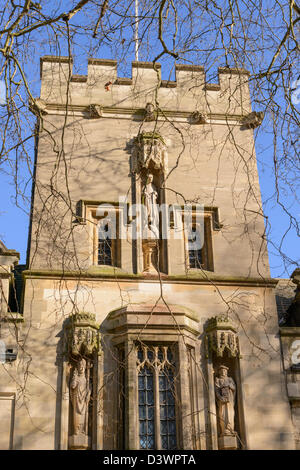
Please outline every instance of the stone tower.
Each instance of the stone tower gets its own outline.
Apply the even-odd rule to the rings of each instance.
[[[72,75],[72,59],[46,56],[41,59],[41,96],[30,104],[38,122],[35,169],[27,269],[24,273],[23,323],[18,323],[20,347],[17,360],[12,364],[7,389],[19,402],[14,415],[14,448],[65,449],[285,449],[294,447],[288,403],[283,384],[274,289],[276,282],[270,278],[264,223],[254,147],[253,129],[261,123],[262,114],[251,109],[247,70],[219,68],[218,83],[206,83],[203,66],[176,65],[176,81],[162,81],[160,64],[132,62],[132,78],[118,78],[115,60],[88,59],[88,76]],[[22,403],[20,383],[30,392],[30,399]]]

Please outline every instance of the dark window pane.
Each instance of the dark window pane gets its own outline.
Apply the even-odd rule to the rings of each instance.
[[[154,449],[154,438],[150,436],[148,436],[148,444],[147,448],[150,449]]]
[[[153,390],[153,376],[151,375],[152,376],[147,376],[147,390]]]
[[[140,362],[143,362],[143,353],[142,349],[139,349],[138,352],[138,358]]]
[[[142,405],[146,403],[146,393],[143,391],[139,391],[139,404]]]
[[[112,243],[111,239],[108,238],[104,239],[99,238],[98,243],[98,265],[112,265]]]
[[[167,378],[163,375],[160,375],[159,378],[159,383],[160,389],[165,389],[166,379]]]
[[[176,449],[176,431],[175,408],[175,400],[174,395],[175,391],[174,386],[174,379],[173,372],[170,368],[166,368],[160,373],[159,382],[160,408],[160,431],[162,447],[164,449]]]
[[[161,405],[166,404],[166,394],[165,392],[161,392],[159,393],[160,397],[160,403]]]
[[[140,448],[143,449],[147,449],[147,441],[146,437],[141,437],[140,440]]]
[[[150,435],[154,435],[154,421],[150,421],[149,419],[148,423],[148,434]],[[149,418],[149,416],[147,417]]]
[[[161,434],[167,434],[168,432],[168,430],[167,421],[161,421]]]
[[[140,435],[145,435],[146,433],[146,422],[144,421],[140,421]]]
[[[138,378],[139,384],[139,390],[138,394],[139,400],[139,404],[145,406],[139,406],[139,426],[140,448],[143,449],[154,449],[154,405],[153,374],[152,369],[145,367],[140,370]],[[147,392],[145,390],[147,384]]]
[[[161,406],[160,409],[160,418],[162,419],[166,419],[167,417],[167,411],[165,406]]]
[[[144,383],[145,381],[143,376],[139,376],[138,379],[138,383],[140,391],[141,389],[142,391],[145,387]]]
[[[168,423],[168,430],[169,434],[176,434],[176,428],[175,421],[173,421],[169,420]]]
[[[139,416],[140,420],[143,419],[147,418],[146,417],[146,410],[145,406],[139,406]]]
[[[166,449],[170,448],[168,446],[168,440],[167,436],[163,436],[161,437],[162,449]]]
[[[154,355],[153,351],[149,349],[148,348],[147,354],[147,358],[148,356],[149,361],[153,361]]]
[[[170,349],[171,348],[168,348],[167,355],[168,360],[171,364],[173,361],[173,355]]]
[[[151,391],[147,391],[147,404],[149,405],[153,405],[154,401],[154,395],[153,390]]]

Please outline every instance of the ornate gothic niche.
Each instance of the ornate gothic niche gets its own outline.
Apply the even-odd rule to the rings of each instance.
[[[167,169],[167,149],[164,140],[160,134],[156,132],[143,132],[134,138],[131,153],[131,172],[134,174],[146,173],[152,171],[160,171],[165,173]]]
[[[95,314],[84,312],[74,314],[70,317],[67,327],[67,352],[70,369],[69,392],[69,449],[85,449],[94,447],[97,433],[97,398],[98,376],[98,357],[101,353],[99,326],[96,322],[95,318]]]
[[[227,450],[241,448],[245,448],[245,429],[243,416],[242,387],[240,371],[240,353],[239,340],[237,330],[233,322],[229,316],[224,314],[213,317],[206,322],[205,329],[205,351],[207,360],[210,403],[210,411],[215,410],[213,415],[216,415],[216,422],[212,424],[212,433],[215,429],[219,449]]]
[[[137,257],[143,260],[140,266],[137,267],[137,271],[152,275],[157,275],[157,271],[167,272],[166,245],[162,239],[162,227],[161,214],[159,214],[159,207],[166,202],[165,192],[163,185],[168,164],[167,155],[167,149],[163,138],[158,132],[141,132],[133,141],[131,152],[131,168],[132,182],[133,204],[142,204],[145,209],[145,213],[142,223],[142,242],[139,246],[137,241]]]

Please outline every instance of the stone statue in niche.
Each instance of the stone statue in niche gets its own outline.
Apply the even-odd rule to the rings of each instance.
[[[143,202],[145,206],[147,218],[147,227],[151,232],[155,238],[159,238],[159,211],[157,202],[158,198],[158,192],[156,187],[153,182],[153,176],[150,172],[148,175],[146,184],[143,191]]]
[[[72,375],[70,383],[70,395],[72,406],[72,410],[73,432],[75,436],[80,434],[86,436],[88,433],[88,409],[91,393],[90,382],[89,378],[90,374],[90,368],[85,359],[81,358],[77,363]]]
[[[217,416],[220,432],[220,436],[232,436],[236,435],[234,428],[235,406],[236,389],[236,385],[233,379],[228,376],[228,369],[225,365],[221,365],[218,370],[218,375],[215,379],[215,391],[217,406]]]

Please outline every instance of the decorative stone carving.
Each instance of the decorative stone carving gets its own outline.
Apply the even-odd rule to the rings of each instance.
[[[95,320],[95,314],[84,312],[83,312],[72,315],[70,319],[68,337],[68,349],[70,357],[79,355],[86,356],[90,356],[94,353],[100,353],[100,343],[99,326]]]
[[[103,114],[103,108],[99,105],[95,104],[91,104],[89,107],[90,118],[95,119],[101,118]]]
[[[264,113],[262,112],[258,112],[254,111],[250,113],[245,117],[244,117],[242,121],[242,125],[246,128],[251,129],[253,129],[261,125],[262,122],[264,117]]]
[[[80,358],[76,364],[71,377],[70,386],[70,395],[72,406],[72,414],[73,434],[71,437],[71,444],[73,448],[86,448],[88,445],[88,408],[91,394],[90,375],[90,368],[92,367],[84,358]]]
[[[90,397],[94,386],[93,382],[90,378],[90,372],[94,365],[97,355],[101,353],[99,327],[95,320],[95,315],[87,312],[81,312],[75,314],[70,317],[67,329],[67,341],[69,362],[73,366],[69,383],[71,414],[71,434],[69,437],[69,447],[72,449],[87,449],[89,445],[88,424],[88,417]]]
[[[37,116],[41,115],[45,115],[48,114],[47,109],[46,111],[47,106],[46,102],[42,99],[40,98],[36,98],[34,99],[30,99],[29,102],[29,108],[31,112]]]
[[[144,121],[149,122],[153,121],[157,119],[157,111],[155,110],[155,106],[151,103],[147,103],[145,109]]]
[[[152,132],[143,132],[134,139],[132,149],[131,168],[132,174],[140,173],[144,169],[148,169],[151,162],[154,169],[161,170],[165,173],[167,166],[167,153],[165,144],[163,139],[158,133]]]
[[[223,357],[225,350],[229,357],[240,357],[239,341],[238,338],[237,331],[232,322],[230,318],[226,315],[219,315],[212,318],[208,321],[205,329],[206,335],[206,343],[207,355],[214,351],[217,357]]]
[[[207,124],[208,122],[207,115],[198,111],[195,111],[191,116],[191,123],[194,124]]]
[[[236,389],[236,385],[233,379],[228,376],[228,369],[225,365],[221,365],[218,370],[219,375],[215,377],[215,392],[217,408],[217,414],[219,434],[221,436],[228,435],[232,436],[236,435],[234,428],[235,406]]]

